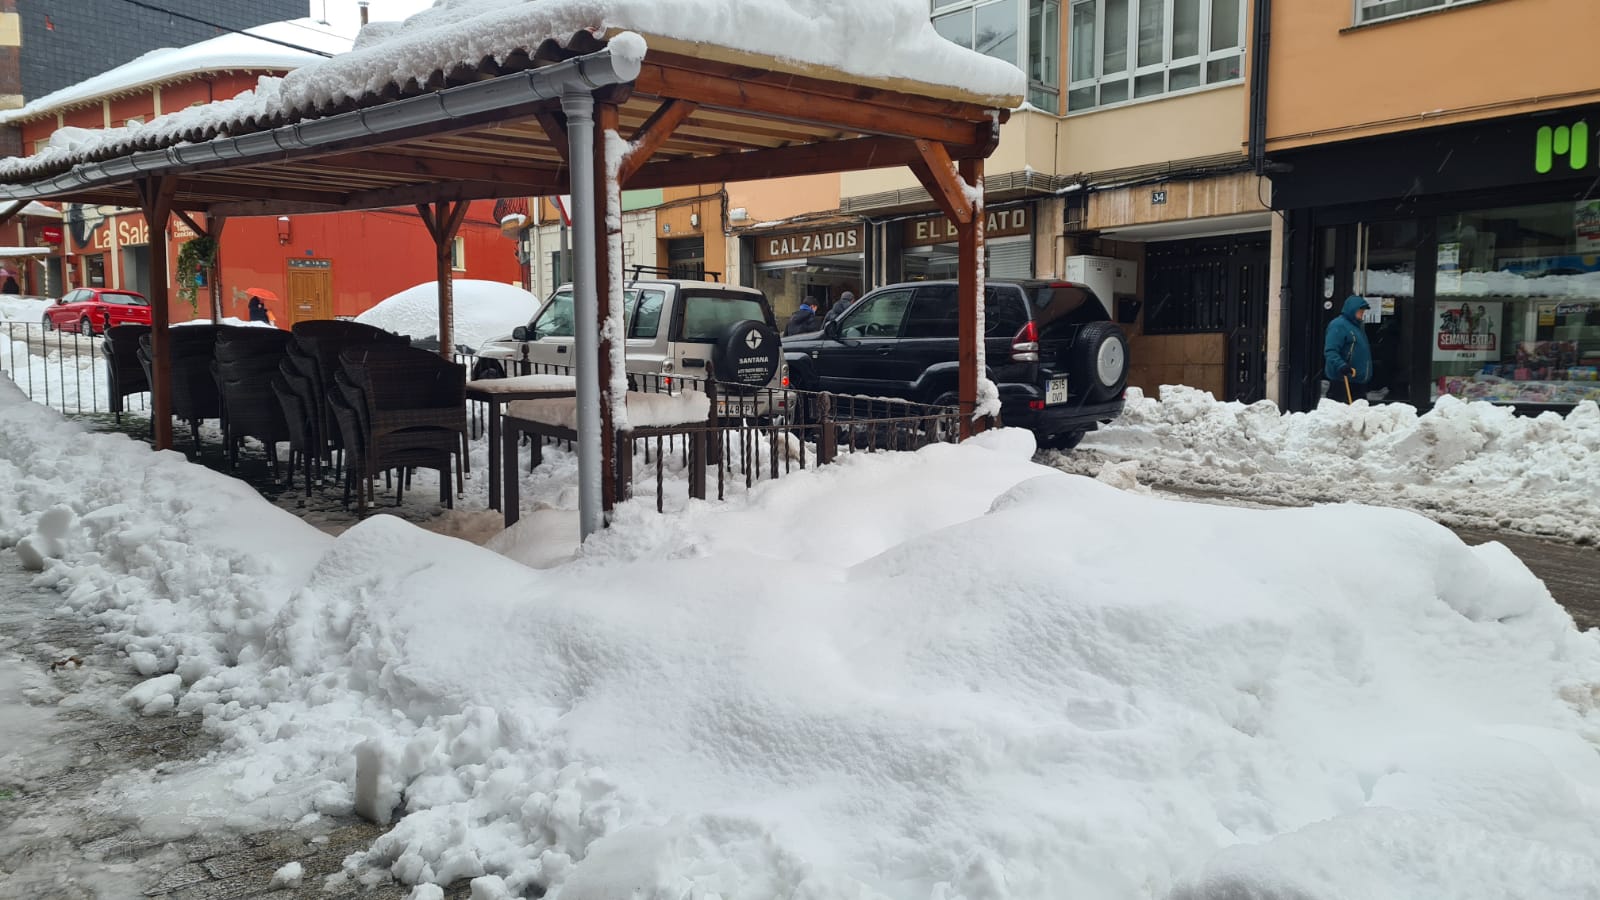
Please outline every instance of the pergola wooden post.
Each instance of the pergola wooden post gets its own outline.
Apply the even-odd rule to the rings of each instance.
[[[454,202],[445,201],[417,204],[419,214],[435,243],[435,252],[439,320],[438,329],[439,353],[446,360],[452,359],[454,346],[453,337],[453,243],[470,205],[469,201],[462,200]]]
[[[983,241],[986,219],[982,195],[982,158],[961,159],[958,166],[944,145],[926,140],[914,141],[919,156],[909,163],[913,171],[948,218],[955,224],[958,237],[958,397],[960,416],[960,435],[963,440],[984,429],[987,421],[976,421],[976,412],[979,380],[987,376],[978,325],[982,290]]]
[[[156,450],[171,449],[172,443],[171,402],[172,398],[171,357],[169,346],[170,308],[170,291],[167,257],[167,226],[172,210],[177,181],[174,177],[159,176],[138,179],[135,184],[141,210],[149,227],[150,273],[150,302],[152,320],[151,341],[151,380],[153,445]]]
[[[221,250],[220,237],[226,222],[226,216],[216,215],[208,217],[205,227],[201,227],[195,219],[182,209],[175,209],[173,213],[201,238],[209,238],[215,242],[214,259],[207,269],[208,296],[210,301],[212,324],[219,324],[223,314],[222,310],[220,277],[221,267]]]

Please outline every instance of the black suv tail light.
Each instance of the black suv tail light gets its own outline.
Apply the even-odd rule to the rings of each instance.
[[[1038,329],[1033,321],[1028,321],[1013,339],[1011,349],[1011,357],[1014,362],[1025,363],[1035,363],[1039,361]]]

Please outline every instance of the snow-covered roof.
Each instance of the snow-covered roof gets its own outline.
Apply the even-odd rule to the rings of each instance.
[[[298,19],[255,26],[240,33],[230,33],[183,47],[155,49],[127,63],[34,100],[21,108],[0,113],[0,125],[27,121],[100,100],[217,71],[259,71],[286,72],[329,55],[347,52],[353,45],[355,35],[339,33],[330,26],[311,19]],[[308,48],[300,51],[284,44]]]
[[[456,0],[427,9],[402,23],[378,22],[365,26],[350,52],[300,66],[282,78],[262,77],[256,89],[226,100],[174,112],[142,125],[100,130],[58,128],[48,147],[32,157],[0,161],[0,180],[25,181],[84,162],[257,130],[435,89],[451,78],[473,73],[495,74],[529,68],[549,44],[577,49],[636,31],[657,49],[703,58],[1007,109],[1021,102],[1027,80],[1017,67],[948,42],[933,30],[925,0],[888,0],[843,4],[830,0]],[[643,53],[645,42],[630,37],[624,54]]]

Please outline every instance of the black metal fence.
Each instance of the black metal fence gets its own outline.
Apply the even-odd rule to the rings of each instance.
[[[100,336],[47,330],[40,323],[0,322],[0,368],[33,402],[70,414],[103,413],[112,411],[108,380],[108,361],[100,351]],[[148,393],[129,395],[123,402],[124,409],[147,410],[149,405]]]

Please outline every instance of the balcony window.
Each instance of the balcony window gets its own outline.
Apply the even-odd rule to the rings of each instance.
[[[1053,113],[1059,112],[1060,0],[930,0],[934,27],[940,35],[956,44],[1005,61],[1022,69],[1029,77],[1028,101],[1035,106]]]
[[[1451,6],[1457,6],[1480,1],[1478,0],[1356,0],[1355,24],[1363,24]]]
[[[1068,112],[1078,112],[1167,95],[1172,93],[1242,80],[1243,74],[1245,4],[1240,0],[1072,0],[1070,12]]]

